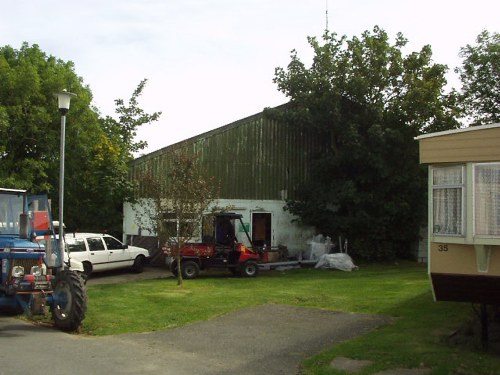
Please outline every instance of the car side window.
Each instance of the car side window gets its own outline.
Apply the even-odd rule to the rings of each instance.
[[[85,244],[83,239],[72,239],[66,241],[69,252],[82,252],[86,251]]]
[[[99,238],[87,238],[87,241],[89,248],[90,251],[104,251],[105,249],[104,245],[101,238],[97,237]]]
[[[105,242],[108,249],[109,250],[114,250],[123,249],[123,244],[119,241],[113,237],[109,237],[105,236],[107,237],[103,237],[104,241]]]

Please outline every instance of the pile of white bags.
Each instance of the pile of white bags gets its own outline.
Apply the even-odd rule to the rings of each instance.
[[[322,254],[315,266],[315,268],[331,268],[338,269],[344,271],[350,271],[358,269],[358,268],[353,262],[351,258],[348,254],[344,253],[335,253],[331,254]]]

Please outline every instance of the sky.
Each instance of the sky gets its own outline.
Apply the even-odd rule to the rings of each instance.
[[[399,31],[409,40],[406,53],[418,51],[426,44],[432,45],[434,63],[446,64],[451,69],[448,75],[449,87],[459,88],[459,82],[452,69],[462,64],[458,54],[461,47],[473,43],[481,31],[499,32],[500,1],[496,0],[459,1],[453,0],[422,0],[418,1],[394,0],[107,0],[17,0],[2,3],[0,15],[0,44],[19,49],[22,43],[37,44],[45,53],[75,64],[75,72],[93,92],[93,105],[104,115],[114,116],[114,100],[119,98],[128,100],[141,80],[148,79],[147,85],[139,100],[139,106],[149,113],[161,111],[160,121],[139,128],[138,139],[148,141],[148,147],[140,153],[150,152],[260,112],[266,107],[274,107],[288,101],[273,82],[276,67],[286,67],[290,61],[291,50],[295,49],[300,59],[309,67],[313,54],[307,40],[308,36],[321,37],[326,27],[339,35],[358,36],[377,25],[386,31],[393,40]]]

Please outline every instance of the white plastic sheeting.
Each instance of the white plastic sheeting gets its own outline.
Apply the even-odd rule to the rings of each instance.
[[[308,246],[308,249],[303,259],[314,260],[319,259],[322,255],[327,254],[331,251],[333,245],[330,237],[327,236],[326,239],[322,234],[318,234],[320,235],[314,236],[311,240],[307,242]]]
[[[338,269],[344,271],[351,271],[359,268],[353,263],[352,258],[348,254],[344,253],[334,253],[332,254],[322,254],[315,266],[315,268],[329,268]]]

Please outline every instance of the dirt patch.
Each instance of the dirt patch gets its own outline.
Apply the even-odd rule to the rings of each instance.
[[[157,279],[173,277],[171,273],[164,267],[155,267],[149,266],[144,268],[144,271],[140,273],[135,273],[130,269],[126,268],[103,272],[94,272],[87,281],[87,285],[110,284],[127,282],[150,279]]]
[[[460,347],[467,350],[479,351],[483,351],[498,355],[500,355],[500,312],[499,307],[491,307],[490,305],[488,312],[488,323],[487,342],[482,342],[482,326],[477,312],[472,313],[470,318],[464,324],[454,331],[442,336],[442,341],[448,345]]]

